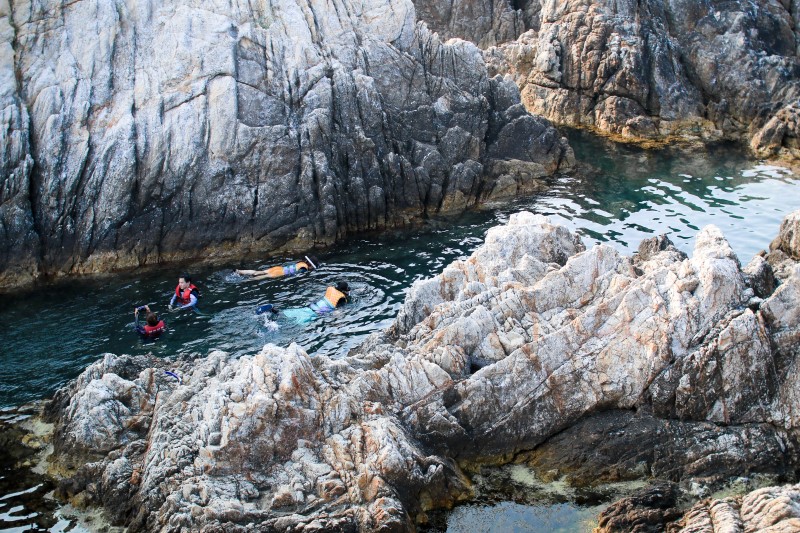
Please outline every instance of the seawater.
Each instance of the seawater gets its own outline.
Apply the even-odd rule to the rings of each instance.
[[[587,246],[604,242],[627,254],[633,253],[642,239],[666,233],[680,249],[691,254],[696,233],[706,224],[715,224],[723,231],[743,265],[771,242],[784,216],[800,205],[800,180],[788,169],[747,159],[737,147],[721,145],[697,151],[675,148],[653,151],[608,142],[581,132],[568,133],[582,170],[571,175],[551,178],[548,192],[452,218],[433,221],[427,229],[348,240],[317,256],[323,261],[320,270],[288,278],[253,282],[234,273],[235,268],[266,268],[298,257],[275,257],[236,262],[223,268],[188,268],[201,290],[200,312],[165,312],[180,270],[171,268],[145,274],[131,273],[76,280],[41,287],[26,293],[2,297],[0,304],[0,409],[48,397],[104,353],[127,354],[151,353],[160,356],[202,356],[217,348],[239,356],[256,353],[266,342],[281,345],[296,343],[311,354],[341,357],[372,333],[390,325],[402,303],[406,291],[415,280],[435,275],[455,259],[465,258],[482,243],[488,228],[504,223],[512,213],[525,210],[543,214],[581,234]],[[279,309],[303,306],[320,298],[327,286],[345,280],[351,287],[352,303],[306,324],[297,324],[279,315],[255,315],[256,306],[271,302]],[[147,303],[166,320],[169,330],[155,342],[141,340],[133,331],[133,308]],[[3,507],[13,502],[0,494],[0,531],[7,520]],[[452,531],[463,531],[459,521],[467,510],[452,514]],[[553,507],[552,511],[567,516],[569,512]]]

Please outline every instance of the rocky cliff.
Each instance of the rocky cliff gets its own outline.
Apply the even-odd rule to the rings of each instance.
[[[234,359],[219,351],[192,361],[107,355],[54,397],[47,414],[55,424],[53,464],[69,472],[58,493],[76,503],[103,505],[115,521],[147,530],[362,530],[410,530],[427,520],[428,512],[470,498],[472,487],[463,467],[514,462],[527,464],[543,478],[556,476],[575,486],[631,479],[660,479],[669,488],[619,503],[602,518],[610,532],[647,517],[658,531],[681,518],[673,504],[678,490],[712,490],[741,475],[797,480],[800,412],[799,374],[800,210],[787,217],[769,250],[743,268],[720,231],[711,225],[698,233],[692,257],[686,257],[662,237],[645,240],[634,257],[625,257],[604,244],[586,250],[577,235],[527,212],[513,215],[507,225],[489,230],[484,244],[469,258],[449,265],[441,274],[414,284],[394,325],[342,358],[312,357],[295,344],[284,349],[269,344],[257,355]],[[788,490],[796,502],[796,489],[775,489],[745,502],[726,504],[751,522],[759,501],[787,502],[778,492]],[[789,502],[776,518],[796,521],[800,514]],[[722,507],[702,504],[695,513],[698,520]],[[632,511],[650,505],[670,512]],[[168,367],[179,373],[181,383],[163,372]],[[686,517],[686,532],[699,522]]]
[[[478,48],[466,42],[445,43],[417,22],[410,0],[237,2],[177,0],[155,4],[125,1],[37,2],[0,0],[0,288],[47,274],[100,271],[195,257],[328,244],[349,232],[400,226],[431,213],[461,210],[488,198],[508,196],[537,188],[538,179],[571,162],[569,147],[547,121],[532,117],[521,107],[517,88],[508,80],[490,77]]]
[[[679,0],[612,1],[472,0],[416,0],[421,18],[444,36],[465,38],[488,48],[485,53],[492,73],[510,74],[520,88],[526,109],[560,124],[590,128],[625,140],[652,141],[734,139],[747,145],[760,157],[785,157],[797,163],[800,158],[800,10],[796,1],[782,0],[688,2]]]

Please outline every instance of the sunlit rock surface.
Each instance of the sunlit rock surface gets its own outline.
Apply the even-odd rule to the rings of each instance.
[[[797,2],[766,0],[748,2],[632,0],[588,2],[583,0],[549,1],[535,0],[488,2],[477,0],[417,0],[419,13],[439,32],[486,45],[499,44],[484,53],[492,73],[508,74],[519,85],[526,108],[559,124],[587,127],[618,138],[662,142],[677,139],[708,141],[739,140],[760,157],[783,157],[796,162],[800,159],[800,45]],[[475,13],[475,25],[459,22],[460,13]],[[527,31],[513,34],[521,26]]]
[[[103,505],[117,521],[137,528],[183,530],[223,527],[227,530],[409,529],[426,520],[426,512],[470,498],[470,482],[460,469],[466,464],[524,462],[540,474],[560,477],[573,484],[653,478],[710,490],[742,475],[792,479],[798,467],[798,311],[799,268],[776,270],[774,292],[759,297],[721,232],[711,225],[698,233],[694,252],[687,258],[662,237],[645,241],[632,259],[603,244],[586,250],[577,236],[539,216],[523,212],[488,232],[485,243],[468,259],[455,262],[434,278],[415,282],[394,325],[340,359],[310,356],[297,346],[266,346],[259,354],[234,360],[220,351],[193,361],[169,362],[152,358],[107,355],[54,397],[47,415],[56,423],[53,462],[74,472],[61,483],[59,494],[76,502]],[[786,262],[798,252],[785,222],[778,240]],[[650,494],[618,507],[627,511],[673,489]],[[651,519],[659,524],[676,519],[668,504]],[[171,367],[183,382],[163,373]],[[775,251],[762,257],[769,266]]]
[[[434,213],[460,211],[479,202],[536,190],[542,177],[571,164],[571,149],[548,121],[530,116],[520,104],[519,89],[509,80],[490,78],[479,48],[465,41],[445,44],[416,20],[411,0],[253,2],[176,0],[158,3],[94,0],[75,2],[1,0],[0,5],[0,283],[0,289],[45,274],[103,271],[187,258],[237,256],[245,252],[326,245],[350,232],[407,225],[410,220]]]
[[[602,513],[596,533],[619,533],[632,531],[681,533],[700,532],[716,533],[731,532],[759,532],[790,533],[800,531],[800,485],[762,488],[743,495],[723,498],[709,498],[695,505],[680,517],[681,513],[678,509],[674,487],[662,484],[629,498],[621,500]]]

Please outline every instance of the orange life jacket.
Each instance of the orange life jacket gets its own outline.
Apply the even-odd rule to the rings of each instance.
[[[180,284],[175,287],[175,294],[177,302],[181,305],[187,305],[190,301],[190,295],[194,292],[196,297],[199,297],[199,292],[194,284],[190,284],[185,290],[181,291]]]
[[[331,286],[327,288],[324,298],[335,309],[342,301],[343,299],[346,304],[347,297],[344,293],[339,291],[334,287]]]

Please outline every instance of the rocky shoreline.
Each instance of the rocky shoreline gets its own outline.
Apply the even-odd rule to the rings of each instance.
[[[465,41],[445,43],[417,21],[411,0],[344,1],[335,8],[320,1],[252,4],[222,0],[200,5],[189,0],[171,1],[157,7],[92,0],[70,4],[1,1],[0,9],[0,155],[0,289],[27,283],[41,276],[103,272],[214,255],[232,257],[255,251],[296,250],[331,244],[349,234],[400,227],[431,214],[458,212],[489,199],[506,198],[538,187],[540,179],[572,164],[570,146],[547,120],[529,115],[520,104],[519,91],[511,80],[489,77],[479,48]]]
[[[515,213],[507,225],[491,229],[484,244],[467,260],[454,262],[436,277],[415,282],[394,325],[340,358],[312,357],[298,346],[265,346],[261,353],[236,359],[217,351],[204,358],[176,361],[109,354],[56,394],[42,416],[53,425],[50,470],[60,478],[57,495],[76,506],[103,507],[113,522],[134,530],[197,531],[412,530],[425,527],[433,513],[471,499],[475,492],[469,473],[485,465],[519,464],[531,469],[538,478],[579,486],[644,479],[648,487],[608,508],[601,516],[599,531],[628,531],[638,524],[645,531],[723,531],[771,526],[777,531],[794,531],[800,523],[798,477],[799,356],[800,211],[787,216],[769,250],[742,267],[721,233],[711,225],[700,231],[690,259],[661,237],[645,240],[634,257],[625,257],[603,244],[586,250],[578,236],[538,215]],[[733,481],[756,478],[781,484],[721,500],[703,499]],[[682,509],[687,499],[699,502],[687,512]],[[163,372],[177,371],[180,383]]]
[[[444,37],[457,37],[479,44],[491,74],[509,75],[519,87],[526,110],[562,126],[583,127],[621,141],[653,146],[677,142],[705,142],[725,139],[739,141],[757,157],[780,158],[796,167],[800,158],[800,13],[795,2],[763,1],[752,2],[612,1],[585,2],[580,0],[549,2],[538,0],[479,2],[472,0],[418,0],[415,4],[421,19]]]
[[[199,6],[190,0],[173,0],[158,8],[93,0],[71,3],[0,0],[0,192],[0,291],[30,284],[39,278],[116,271],[164,263],[329,245],[353,233],[396,229],[433,215],[460,212],[483,203],[540,189],[542,178],[573,167],[572,150],[553,124],[588,129],[619,140],[654,145],[677,142],[737,141],[757,157],[781,159],[796,169],[800,160],[800,16],[796,2],[765,0],[754,2],[569,1],[375,0],[360,3],[344,0],[338,8],[317,0],[252,5],[220,0]]]

